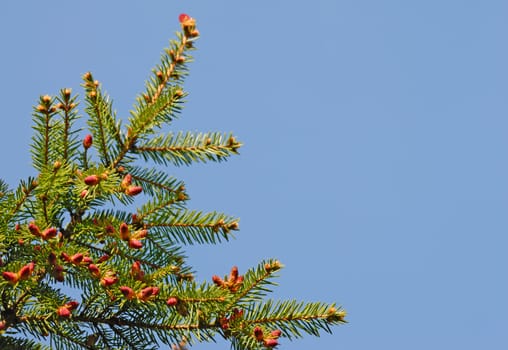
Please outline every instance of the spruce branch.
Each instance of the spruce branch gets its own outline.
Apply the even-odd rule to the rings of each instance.
[[[95,80],[89,71],[83,75],[83,86],[85,90],[86,98],[85,97],[86,106],[85,110],[89,116],[88,125],[96,141],[94,145],[98,144],[97,149],[103,165],[108,166],[112,165],[112,158],[124,145],[121,134],[121,125],[119,120],[117,120],[112,108],[112,103],[109,97],[101,90],[99,82]]]
[[[135,151],[141,155],[144,160],[152,160],[159,164],[167,165],[169,163],[176,165],[189,165],[194,162],[221,161],[234,154],[238,154],[238,149],[242,144],[236,140],[232,134],[212,133],[204,133],[194,134],[190,132],[184,133],[180,132],[176,134],[171,133],[166,136],[160,136],[153,138],[146,143],[136,147]]]
[[[180,210],[174,211],[166,209],[164,211],[160,210],[157,216],[151,221],[146,220],[144,224],[145,228],[154,230],[172,238],[173,242],[177,242],[183,244],[193,244],[197,243],[201,244],[208,243],[214,244],[230,238],[230,232],[239,229],[238,223],[238,219],[217,212],[205,213],[193,210]]]
[[[193,18],[183,14],[180,18],[181,30],[163,54],[146,85],[146,91],[139,96],[124,131],[112,108],[112,102],[89,72],[84,74],[85,110],[88,115],[89,132],[79,143],[76,122],[79,118],[77,97],[68,89],[62,89],[57,97],[41,96],[33,114],[34,132],[30,149],[37,176],[23,180],[13,191],[0,179],[0,348],[47,349],[43,342],[57,349],[154,349],[161,343],[181,350],[194,343],[213,341],[219,336],[229,340],[233,349],[267,349],[277,347],[279,337],[297,338],[305,334],[318,335],[320,331],[331,332],[331,326],[345,322],[345,312],[334,304],[265,300],[282,265],[274,259],[264,261],[241,276],[236,266],[223,278],[214,275],[211,282],[195,282],[196,274],[188,263],[183,247],[192,244],[214,244],[228,240],[239,227],[239,219],[223,213],[187,209],[188,195],[183,182],[168,174],[166,165],[190,165],[196,162],[220,162],[237,153],[242,144],[231,134],[215,132],[202,133],[180,132],[157,135],[160,128],[171,123],[182,110],[186,94],[181,86],[192,58],[190,54],[199,35]],[[34,340],[19,339],[21,335]],[[153,163],[148,168],[142,163]]]

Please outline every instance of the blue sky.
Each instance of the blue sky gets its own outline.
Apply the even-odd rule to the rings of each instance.
[[[40,94],[54,94],[64,86],[80,93],[80,75],[90,69],[111,95],[119,115],[125,117],[161,51],[178,27],[177,15],[184,11],[196,18],[202,35],[185,89],[191,94],[181,119],[172,126],[174,130],[233,131],[245,145],[240,155],[223,164],[209,164],[169,170],[186,181],[194,209],[223,211],[241,217],[241,230],[232,242],[218,246],[193,247],[188,252],[201,280],[226,273],[236,263],[242,272],[264,258],[277,257],[286,265],[273,298],[336,301],[348,310],[350,324],[336,328],[334,334],[292,342],[282,341],[283,349],[505,349],[508,345],[508,251],[508,50],[506,44],[508,1],[394,1],[359,0],[351,1],[138,1],[91,1],[5,2],[0,13],[2,136],[0,140],[2,171],[0,176],[12,185],[34,172],[30,168],[31,109]],[[195,349],[224,349],[224,343],[196,345]]]

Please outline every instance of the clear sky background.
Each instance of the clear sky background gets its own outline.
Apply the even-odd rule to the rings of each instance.
[[[90,69],[112,97],[119,116],[127,116],[134,99],[178,25],[178,13],[185,12],[196,18],[202,35],[185,89],[190,93],[183,117],[172,125],[173,130],[232,131],[245,143],[240,155],[224,163],[169,170],[187,182],[192,208],[223,211],[241,217],[241,229],[232,243],[188,249],[199,279],[209,279],[214,274],[225,275],[234,263],[243,271],[265,258],[277,257],[286,265],[273,298],[337,302],[347,308],[349,324],[334,329],[334,334],[292,342],[282,341],[283,349],[508,349],[508,299],[508,1],[476,0],[222,1],[5,1],[0,8],[0,63],[1,177],[14,187],[19,179],[34,174],[30,167],[31,109],[40,94],[53,94],[67,86],[82,94],[80,75]],[[225,343],[196,345],[195,349],[226,349]]]

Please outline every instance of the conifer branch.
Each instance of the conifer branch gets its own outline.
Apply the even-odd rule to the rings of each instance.
[[[196,135],[190,132],[184,133],[180,132],[175,135],[171,133],[165,137],[161,136],[153,138],[145,144],[136,147],[135,151],[141,155],[144,160],[152,160],[159,164],[167,165],[169,163],[176,165],[189,165],[194,162],[221,161],[233,154],[238,154],[238,149],[242,144],[235,139],[231,134],[211,133],[200,133]]]
[[[58,150],[55,145],[60,136],[59,134],[62,128],[60,122],[53,117],[57,114],[57,108],[53,105],[54,99],[47,95],[45,95],[40,97],[39,105],[34,108],[33,121],[34,119],[35,124],[33,128],[36,132],[33,138],[34,143],[31,150],[34,166],[38,171],[47,166],[58,157]]]
[[[77,102],[77,96],[71,97],[71,89],[62,89],[56,99],[58,102],[55,107],[64,115],[62,116],[63,122],[63,133],[61,140],[62,145],[61,147],[63,156],[62,159],[65,163],[68,162],[76,156],[79,144],[75,135],[79,130],[73,130],[74,121],[77,120],[78,116],[76,112]]]
[[[98,141],[98,151],[104,165],[109,167],[112,164],[111,157],[118,148],[124,147],[123,141],[121,136],[120,127],[120,122],[116,120],[115,116],[112,109],[112,104],[108,96],[103,93],[99,87],[99,82],[95,80],[90,72],[83,74],[83,85],[86,95],[86,110],[90,118],[87,123],[91,129],[94,136]],[[112,142],[115,141],[116,145]]]
[[[187,74],[194,42],[199,36],[194,19],[182,13],[180,17],[182,31],[164,52],[130,116],[124,135],[109,98],[101,89],[90,73],[83,75],[89,131],[80,143],[77,139],[77,97],[71,96],[71,89],[63,89],[57,97],[42,96],[34,110],[34,134],[31,146],[32,157],[37,176],[24,181],[13,191],[0,179],[0,348],[47,349],[33,341],[10,336],[20,334],[44,341],[49,338],[51,347],[59,349],[96,349],[108,348],[155,349],[158,343],[173,344],[174,349],[184,349],[187,342],[212,341],[218,336],[229,339],[234,350],[270,349],[278,346],[278,337],[295,338],[304,333],[318,335],[321,330],[329,332],[332,325],[344,323],[345,312],[333,304],[264,300],[275,284],[273,279],[282,265],[276,260],[267,260],[240,276],[236,266],[223,279],[214,274],[211,283],[194,281],[195,273],[187,263],[182,246],[190,244],[213,244],[230,239],[232,231],[239,230],[238,219],[222,213],[186,209],[188,198],[184,184],[161,169],[143,167],[139,162],[154,162],[159,165],[189,165],[195,162],[220,162],[237,153],[241,145],[231,133],[169,133],[157,136],[157,129],[171,122],[182,109],[185,95],[180,85]],[[73,300],[62,286],[81,291],[80,300]],[[134,197],[140,194],[144,204],[137,205]],[[87,153],[92,146],[98,152]]]
[[[230,237],[230,231],[239,229],[238,220],[220,213],[214,212],[204,214],[204,213],[193,210],[182,210],[174,212],[168,211],[161,213],[159,211],[159,216],[152,221],[144,223],[144,228],[151,229],[156,229],[170,237],[176,242],[183,244],[206,243],[216,243],[223,239],[228,240]]]

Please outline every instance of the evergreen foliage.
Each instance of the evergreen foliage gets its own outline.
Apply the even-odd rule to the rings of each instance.
[[[226,277],[213,276],[211,281],[200,283],[194,280],[192,268],[187,265],[182,246],[193,244],[216,244],[229,239],[232,232],[239,229],[238,219],[222,213],[193,211],[186,208],[188,197],[183,182],[167,174],[163,169],[168,165],[190,165],[196,162],[219,162],[237,153],[242,144],[232,135],[217,132],[201,133],[168,133],[160,136],[161,128],[175,119],[181,111],[186,94],[182,87],[198,34],[193,17],[180,15],[181,30],[162,55],[125,125],[116,117],[109,97],[90,73],[83,75],[84,101],[89,133],[82,138],[82,130],[75,125],[79,117],[77,98],[70,89],[62,89],[56,97],[41,96],[33,114],[34,133],[31,151],[37,176],[20,181],[18,188],[11,189],[0,179],[0,349],[46,349],[48,344],[55,349],[154,349],[163,344],[170,344],[173,349],[185,349],[189,343],[212,341],[219,336],[229,339],[233,349],[263,349],[276,347],[280,338],[299,338],[305,334],[318,335],[320,331],[330,332],[330,327],[345,322],[345,312],[338,306],[318,302],[274,301],[266,298],[282,265],[278,260],[266,260],[241,275],[235,266]],[[145,202],[133,211],[134,197],[141,194]]]

